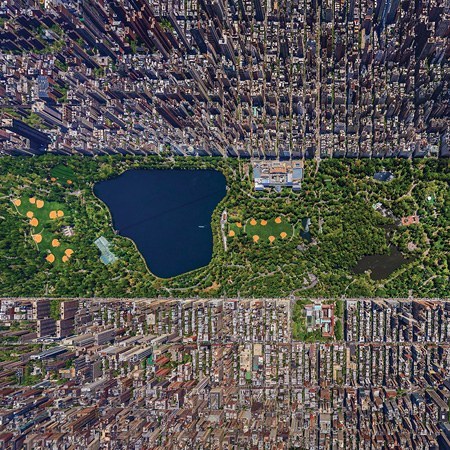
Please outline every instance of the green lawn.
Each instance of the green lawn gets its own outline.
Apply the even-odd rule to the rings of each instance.
[[[40,196],[30,197],[23,196],[23,197],[11,200],[22,220],[26,221],[30,227],[30,237],[35,243],[41,255],[44,264],[45,260],[49,263],[57,265],[68,262],[69,258],[65,252],[71,250],[71,246],[67,243],[67,239],[60,231],[68,212],[63,204],[55,202],[48,202]]]
[[[236,222],[234,223],[230,223],[228,227],[229,233],[228,231],[228,236],[231,237],[237,236],[241,235],[244,231],[244,225],[240,222]]]
[[[66,184],[70,185],[76,180],[76,176],[73,170],[69,167],[63,164],[59,164],[51,169],[50,173],[51,177],[55,179],[55,181],[60,181],[58,182]]]
[[[245,233],[255,242],[270,242],[285,241],[291,239],[294,233],[294,226],[284,217],[276,217],[278,218],[264,219],[249,219],[245,225]]]
[[[290,240],[294,234],[294,226],[284,217],[279,216],[271,219],[260,219],[250,218],[244,224],[240,222],[230,223],[228,227],[228,237],[231,238],[241,235],[245,233],[254,243],[259,242],[270,243]]]

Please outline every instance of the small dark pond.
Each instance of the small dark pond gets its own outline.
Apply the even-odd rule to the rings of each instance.
[[[389,249],[390,253],[381,255],[366,255],[361,258],[353,269],[354,274],[361,274],[368,270],[371,270],[371,278],[374,280],[380,280],[385,279],[404,264],[412,261],[412,259],[405,258],[398,248],[392,244],[390,244]],[[397,226],[390,224],[382,226],[386,232],[386,239],[388,243],[390,243],[392,234]]]
[[[356,274],[363,274],[366,270],[371,270],[371,278],[374,280],[378,280],[385,279],[401,266],[405,263],[410,261],[410,259],[406,259],[402,254],[395,246],[391,245],[390,248],[390,254],[380,255],[367,255],[361,258],[352,271]]]

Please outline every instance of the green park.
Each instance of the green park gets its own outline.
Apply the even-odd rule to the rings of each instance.
[[[279,216],[266,219],[265,218],[259,219],[251,218],[246,221],[244,225],[240,222],[229,223],[229,228],[228,237],[232,238],[238,236],[245,235],[255,243],[260,243],[273,244],[284,240],[288,240],[292,238],[294,234],[294,227],[286,218]]]
[[[42,257],[48,263],[57,265],[69,262],[74,252],[67,242],[65,237],[61,230],[61,226],[67,218],[67,212],[64,204],[44,200],[44,195],[40,196],[22,197],[11,199],[11,203],[17,211],[18,219],[29,225],[29,237]]]
[[[305,175],[300,192],[291,189],[255,191],[250,161],[227,158],[187,158],[168,155],[141,157],[135,156],[67,157],[48,154],[37,158],[0,158],[0,296],[14,296],[191,297],[241,296],[246,297],[284,297],[293,295],[304,298],[377,297],[448,297],[450,274],[448,252],[450,244],[450,170],[447,160],[428,159],[402,160],[397,159],[361,160],[334,159],[305,162]],[[94,184],[117,176],[128,169],[212,169],[222,172],[226,179],[227,192],[212,214],[213,253],[209,265],[171,278],[159,278],[152,274],[134,242],[116,233],[112,226],[110,210],[93,193]],[[374,256],[389,259],[393,251],[403,262],[381,276],[369,266],[356,270],[361,261]],[[94,243],[101,235],[105,238],[117,259],[106,265],[100,259],[100,251]],[[389,183],[374,179],[374,173],[382,170],[390,171],[395,176]],[[225,229],[221,228],[222,210],[229,212]],[[305,238],[305,218],[308,218],[308,239]]]
[[[59,164],[51,168],[50,173],[51,178],[49,179],[53,182],[57,182],[71,186],[76,180],[77,178],[72,168],[64,164]]]

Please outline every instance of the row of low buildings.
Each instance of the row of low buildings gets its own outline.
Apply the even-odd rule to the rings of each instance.
[[[296,0],[279,2],[210,0],[168,1],[120,0],[113,2],[81,2],[76,0],[33,2],[10,0],[0,4],[0,95],[2,102],[0,149],[1,154],[36,154],[46,150],[66,154],[146,154],[166,152],[183,155],[221,155],[273,159],[341,157],[449,156],[448,118],[449,114],[448,84],[449,20],[448,6],[444,0],[430,0],[425,7],[412,2],[356,0],[349,3],[329,1],[301,4]]]
[[[201,449],[303,449],[443,449],[450,448],[449,406],[450,396],[450,348],[448,336],[431,332],[425,341],[368,338],[358,341],[350,332],[355,325],[366,330],[368,321],[378,325],[380,307],[398,317],[413,311],[432,328],[446,318],[447,303],[437,300],[403,301],[353,300],[346,302],[344,310],[344,340],[310,343],[293,340],[291,334],[292,301],[280,299],[144,300],[131,301],[82,299],[58,302],[60,311],[75,311],[72,335],[58,338],[55,333],[43,339],[36,336],[37,323],[56,309],[49,299],[3,299],[0,304],[2,355],[0,363],[0,448],[9,449],[126,449]],[[328,300],[324,304],[324,317],[329,317],[333,306]],[[318,299],[306,307],[323,304]]]

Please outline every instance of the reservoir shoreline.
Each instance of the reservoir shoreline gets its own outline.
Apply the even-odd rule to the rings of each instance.
[[[144,259],[148,270],[158,278],[170,278],[196,270],[209,264],[213,254],[213,235],[211,225],[212,216],[216,208],[226,195],[226,178],[220,171],[209,169],[143,169],[128,169],[117,176],[109,177],[96,183],[93,187],[94,195],[106,205],[110,214],[112,226],[117,234],[131,240]]]

